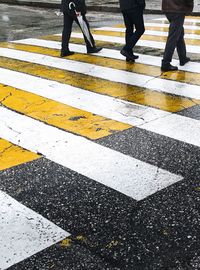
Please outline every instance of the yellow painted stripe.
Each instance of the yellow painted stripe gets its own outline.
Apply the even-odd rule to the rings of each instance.
[[[78,74],[57,69],[53,69],[45,66],[37,65],[30,64],[25,62],[12,60],[1,57],[0,66],[11,69],[27,73],[32,75],[39,76],[44,78],[51,79],[63,83],[67,83],[71,85],[79,87],[81,84],[84,89],[94,92],[104,94],[124,100],[161,109],[167,111],[172,112],[176,112],[181,110],[195,105],[199,101],[171,95],[149,90],[120,83],[111,82],[101,79],[94,78],[86,75]],[[55,49],[53,53],[56,53]]]
[[[146,31],[147,30],[158,31],[164,32],[168,32],[168,27],[162,27],[162,24],[158,24],[158,26],[145,26]],[[200,34],[200,30],[184,29],[184,32],[188,34]],[[124,24],[119,24],[115,25],[115,27],[123,28],[125,27]]]
[[[186,16],[187,19],[200,19],[200,16]]]
[[[0,170],[2,170],[15,166],[31,161],[38,159],[40,156],[36,154],[26,150],[22,148],[12,144],[9,142],[5,140],[0,138]]]
[[[8,108],[14,110],[38,120],[42,121],[49,124],[80,135],[92,139],[98,139],[109,135],[115,132],[124,130],[130,128],[131,126],[96,115],[92,114],[92,113],[77,109],[55,101],[41,97],[37,95],[20,90],[0,84],[0,98],[2,104]],[[34,66],[27,65],[27,67],[25,63],[19,63],[13,64],[9,61],[13,68],[11,68],[15,70],[18,65],[18,71],[20,70],[22,65],[24,65],[23,71],[29,73]],[[34,68],[38,68],[38,72],[42,71],[39,66]],[[6,59],[1,59],[2,64]]]
[[[125,33],[112,31],[95,30],[93,30],[92,33],[98,35],[103,35],[119,37],[125,37]],[[146,35],[144,34],[141,38],[141,40],[148,40],[153,41],[166,42],[167,38],[168,37],[162,36],[150,35]],[[192,45],[199,46],[200,44],[200,40],[192,39],[185,39],[186,44],[188,45]]]
[[[158,27],[160,26],[156,27],[146,26],[145,29],[148,30],[159,31],[164,32],[168,32],[168,27]],[[196,35],[200,34],[200,30],[186,29],[184,29],[184,32],[188,34],[198,34]]]
[[[200,22],[194,22],[190,21],[189,23],[189,21],[185,21],[184,25],[189,25],[198,26],[199,27],[200,26]],[[163,23],[167,24],[170,23],[166,20],[167,21],[163,21]],[[156,21],[153,21],[153,23],[156,23]]]
[[[75,53],[73,56],[68,57],[68,59],[94,64],[98,65],[132,72],[151,76],[156,77],[177,81],[192,84],[200,85],[200,73],[195,73],[189,72],[179,70],[178,72],[174,73],[161,73],[160,67],[154,66],[138,63],[133,64],[125,62],[126,61],[114,59],[101,57],[93,55]],[[19,44],[2,43],[1,45],[2,47],[11,48],[18,50],[20,50],[53,56],[59,57],[59,51],[55,49],[51,49],[42,47],[34,46]]]
[[[149,106],[171,112],[177,112],[195,105],[199,103],[199,100],[185,98],[168,94],[161,93],[154,91],[121,83],[112,82],[102,79],[91,77],[87,75],[76,73],[49,67],[5,58],[2,57],[0,63],[0,67],[8,68],[14,70],[45,78],[72,85],[76,87],[80,87],[80,85],[85,89],[90,91],[115,97],[128,101],[137,103],[143,105]],[[59,51],[40,47],[34,46],[15,44],[11,44],[12,47],[16,49],[56,56],[59,56]],[[131,68],[132,65],[121,61]],[[74,55],[68,58],[78,57]],[[172,77],[179,75],[171,75]],[[90,56],[91,58],[96,57],[94,56]],[[116,62],[120,62],[118,59]],[[6,45],[9,47],[9,44]]]
[[[121,44],[119,43],[110,42],[102,41],[95,40],[96,47],[97,46],[109,48],[112,48],[116,46],[121,46]],[[51,35],[47,35],[49,36],[43,36],[38,39],[41,39],[55,41],[61,41],[61,36]],[[70,43],[79,44],[85,45],[85,43],[83,39],[79,38],[70,38]]]
[[[151,23],[156,23],[159,25],[157,26],[162,26],[162,24],[168,24],[169,23],[167,19],[162,21],[152,20]],[[185,20],[184,25],[187,25],[200,26],[200,22],[186,21]],[[149,20],[148,22],[150,22]]]

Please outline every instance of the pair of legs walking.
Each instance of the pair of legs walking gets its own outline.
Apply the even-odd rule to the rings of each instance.
[[[180,63],[180,65],[184,65],[186,63],[190,60],[186,55],[186,47],[184,39],[184,29],[183,25],[184,25],[185,14],[181,13],[167,13],[166,16],[170,24],[169,27],[169,31],[162,62],[161,70],[164,71],[170,71],[177,70],[178,68],[170,64],[175,50],[176,48],[179,57]]]
[[[126,29],[125,36],[126,43],[122,50],[121,49],[121,54],[125,56],[128,62],[129,61],[133,61],[139,57],[133,54],[133,49],[136,44],[145,31],[143,15],[143,9],[138,7],[130,11],[124,12],[122,12]],[[134,30],[135,27],[135,32]]]
[[[78,25],[81,28],[79,24],[78,19],[69,15],[67,14],[69,13],[64,12],[64,25],[62,34],[61,57],[66,56],[72,55],[74,53],[69,50],[69,42],[71,34],[73,21],[75,21]],[[102,48],[98,48],[95,46],[95,42],[92,35],[90,31],[89,24],[84,14],[82,17],[88,29],[89,37],[86,37],[84,33],[83,34],[86,45],[87,51],[89,53],[95,53],[99,52]]]

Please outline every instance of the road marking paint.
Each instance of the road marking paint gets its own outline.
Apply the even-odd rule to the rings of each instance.
[[[155,77],[159,77],[164,79],[177,80],[177,81],[187,83],[200,85],[200,74],[195,74],[195,80],[194,78],[194,74],[178,71],[178,76],[176,71],[176,73],[168,73],[170,72],[165,73],[161,73],[160,68],[156,67],[154,67],[138,62],[142,62],[140,60],[134,64],[128,63],[125,61],[121,61],[111,58],[109,61],[99,56],[103,55],[104,50],[98,55],[91,55],[93,56],[86,54],[76,54],[67,59],[93,64],[96,64],[100,66],[108,67],[120,70],[123,70],[137,73],[145,75],[149,75]],[[34,46],[24,48],[24,44],[21,49],[24,51],[29,52],[34,52],[51,56],[57,56],[59,55],[55,51],[51,51],[47,49],[38,48],[32,47]],[[16,49],[20,49],[19,44],[12,44],[12,47],[16,46]],[[6,67],[6,63],[3,64],[3,60],[1,66]],[[9,57],[9,51],[5,55],[4,51],[3,52],[3,56],[8,54]],[[0,54],[1,56],[1,50],[3,50],[3,49],[0,48]],[[192,66],[190,62],[188,66]],[[114,55],[115,50],[112,50]],[[76,45],[75,48],[79,48]],[[118,55],[120,54],[118,51]],[[124,58],[123,55],[122,58]]]
[[[81,108],[94,114],[103,115],[109,118],[120,122],[119,127],[123,130],[135,125],[139,125],[146,122],[168,115],[168,112],[163,111],[145,106],[139,105],[133,103],[94,93],[89,92],[82,89],[73,87],[69,85],[61,84],[56,82],[43,79],[20,73],[7,70],[0,69],[1,75],[0,81],[2,81],[6,85],[10,85],[13,87],[21,89],[37,95],[52,99],[52,100],[73,106],[77,108]],[[112,128],[112,121],[108,121],[108,127]],[[80,134],[80,130],[76,131],[76,124],[73,132]],[[19,92],[20,96],[26,95],[26,93]],[[8,89],[8,93],[12,93],[12,89]],[[8,106],[15,110],[15,106]],[[59,109],[60,104],[54,107]],[[38,102],[37,96],[33,98]],[[29,114],[24,111],[22,112],[29,116]],[[27,98],[29,101],[29,94],[27,94]],[[40,110],[36,110],[38,115]],[[14,95],[13,102],[16,100]],[[26,81],[29,81],[29,84],[26,84]],[[21,111],[19,106],[17,110]],[[34,118],[38,119],[37,118],[34,114]],[[122,123],[127,124],[129,125],[123,125]],[[41,100],[40,103],[44,103]],[[81,134],[84,133],[84,129]],[[13,80],[9,78],[14,78]],[[45,117],[49,116],[47,114]],[[31,98],[30,100],[32,105]]]
[[[39,46],[47,48],[60,50],[61,44],[60,42],[55,41],[38,39],[30,38],[31,39],[27,39],[15,41],[11,44],[10,43],[0,44],[0,46],[16,49],[32,52],[42,53],[54,56],[58,56],[60,55],[56,52],[50,51],[50,53],[46,52],[45,50],[41,50],[32,46]],[[147,65],[156,66],[160,67],[162,59],[162,57],[142,54],[136,53],[140,57],[136,60],[135,64],[139,63]],[[120,54],[120,51],[116,50],[103,48],[104,49],[100,52],[92,55],[98,56],[116,59],[119,60],[124,60],[125,62],[125,57]],[[200,63],[196,62],[190,62],[186,64],[188,65],[183,66],[179,66],[179,70],[192,72],[196,73],[200,73]],[[70,43],[69,45],[70,49],[76,52],[81,53],[86,53],[86,50],[84,45],[74,44]],[[179,65],[179,61],[175,59],[173,59],[171,64],[178,65]],[[23,44],[32,45],[31,47],[23,46],[16,46],[19,44]],[[194,75],[193,78],[194,80]]]
[[[91,98],[95,98],[95,103],[103,102],[99,110],[103,110],[102,106],[111,106],[107,115],[120,106],[120,102],[124,108],[122,112],[126,109],[125,104],[120,101],[118,103],[114,100],[108,97],[102,98],[103,96],[96,94],[92,94],[89,92],[85,92],[85,100],[81,94],[81,89],[78,89],[78,93],[74,95],[75,88],[65,87],[68,92],[64,91],[64,95],[59,96],[61,86],[62,89],[62,84],[57,83],[57,88],[52,89],[51,84],[54,81],[44,81],[39,78],[29,77],[24,76],[19,73],[14,73],[9,71],[3,72],[1,76],[7,77],[9,81],[11,76],[13,76],[15,82],[19,77],[18,83],[16,84],[18,89],[0,84],[0,100],[2,100],[1,104],[6,107],[54,126],[91,139],[98,139],[110,135],[115,132],[124,130],[130,128],[130,126],[125,124],[108,119],[101,116],[95,115],[91,107]],[[52,95],[50,94],[51,99],[53,97],[56,99],[52,100],[45,97],[47,96],[46,91],[52,92],[54,90]],[[88,111],[80,110],[81,102],[84,102],[84,107],[88,109]],[[22,87],[24,91],[30,90],[27,92],[21,91]],[[71,89],[71,98],[69,93]],[[29,84],[26,83],[28,78]],[[8,81],[5,85],[9,85]],[[39,91],[42,87],[43,91]],[[66,103],[73,105],[72,107]],[[12,81],[11,84],[15,85]],[[118,114],[120,114],[119,110]]]
[[[158,29],[158,28],[163,30],[164,29],[168,29],[169,27],[169,23],[165,23],[149,22],[145,22],[145,28],[147,29],[151,28]],[[196,30],[196,31],[200,30],[200,26],[192,25],[184,25],[184,29],[187,30]],[[124,24],[118,24],[117,27],[124,27]]]
[[[146,41],[162,42],[166,42],[167,38],[167,36],[159,35],[149,35],[145,32],[140,39],[140,41],[142,40]],[[120,31],[116,32],[111,30],[112,31],[100,30],[94,30],[93,29],[92,34],[102,35],[118,37],[124,37],[125,39],[125,33],[124,33]],[[198,46],[200,45],[200,41],[196,39],[191,39],[191,36],[190,39],[186,39],[185,42],[187,45]],[[162,31],[161,33],[163,33]]]
[[[8,84],[14,87],[19,88],[23,88],[23,90],[27,91],[43,96],[50,98],[57,101],[69,103],[74,106],[84,108],[85,110],[93,112],[123,123],[135,126],[139,126],[146,122],[151,121],[155,119],[170,115],[170,113],[139,105],[123,101],[123,103],[119,100],[92,93],[76,88],[70,86],[47,80],[8,70],[0,69],[1,75],[0,81],[3,80],[4,84]],[[27,80],[30,84],[26,84]]]
[[[64,59],[59,59],[54,57],[33,53],[29,53],[22,51],[17,51],[9,49],[0,49],[2,57],[3,56],[12,58],[37,64],[44,65],[55,68],[58,68],[69,71],[83,74],[97,78],[104,79],[109,81],[127,84],[136,86],[140,87],[144,87],[152,90],[178,95],[191,98],[200,99],[200,86],[168,80],[140,74],[138,74],[121,70],[117,70],[112,68],[104,67],[99,66],[92,64],[77,62],[72,60]]]
[[[168,137],[200,147],[200,138],[199,134],[200,126],[200,121],[195,119],[193,119],[175,114],[171,114],[169,115],[163,119],[157,119],[144,125],[140,126],[140,128]]]
[[[193,24],[193,25],[197,24],[197,27],[200,22],[200,19],[196,19],[194,16],[194,18],[190,18],[186,17],[184,21],[184,25],[187,24]],[[166,17],[161,17],[163,18],[156,18],[152,20],[157,21],[158,21],[162,23],[168,23],[168,21]]]
[[[90,141],[82,137],[71,134],[45,124],[25,116],[16,113],[4,108],[0,108],[0,136],[29,150],[35,152],[39,152],[47,158],[57,163],[69,168],[94,180],[118,191],[137,200],[140,200],[178,181],[182,180],[181,176],[173,174],[167,171],[128,156]]]
[[[169,28],[169,24],[165,24],[151,23],[145,23],[145,30],[159,31],[164,32],[168,32]],[[184,32],[187,34],[200,34],[200,29],[198,29],[199,27],[196,29],[197,28],[189,25],[184,25]],[[124,28],[124,24],[118,24],[116,25],[115,26],[115,27]]]
[[[169,26],[168,22],[167,24],[162,23],[162,24],[155,23],[153,22],[154,23],[148,22],[147,23],[146,21],[145,26],[152,27],[159,27],[163,28],[164,27],[168,28]],[[200,26],[190,25],[184,25],[184,28],[190,30],[200,30]]]
[[[13,265],[39,252],[64,239],[69,236],[69,233],[63,230],[45,218],[28,208],[24,206],[0,190],[0,214],[1,218],[0,229],[1,232],[0,237],[0,269],[4,270]]]
[[[8,169],[8,168],[19,165],[23,163],[24,163],[38,159],[40,156],[36,154],[26,150],[22,148],[12,144],[9,142],[0,138],[0,170]]]
[[[150,40],[140,40],[137,42],[137,46],[148,47],[153,48],[164,49],[165,47],[165,42],[154,41]],[[100,35],[94,34],[93,36],[95,40],[98,40],[116,43],[125,44],[125,39],[121,37],[112,36]],[[199,54],[200,52],[200,46],[187,45],[187,51],[191,53]],[[83,38],[81,33],[77,33],[73,32],[72,35],[72,37],[81,38]]]
[[[116,32],[121,33],[125,33],[125,28],[109,27],[103,27],[99,28],[96,28],[93,30],[102,31],[102,34],[105,30],[105,34],[111,32],[115,33]],[[145,30],[145,34],[142,36],[155,36],[166,37],[168,36],[168,32],[155,31],[149,30]],[[189,39],[190,39],[189,42],[190,42],[191,39],[191,42],[186,44],[192,44],[192,39],[196,39],[198,40],[200,39],[200,35],[190,34],[185,34],[185,39]],[[187,40],[185,41],[188,42]]]
[[[185,108],[187,108],[199,103],[199,101],[177,96],[172,96],[168,94],[160,93],[159,92],[119,83],[107,81],[93,77],[88,76],[81,74],[49,68],[45,66],[35,64],[33,65],[25,62],[1,58],[0,64],[10,70],[3,69],[2,75],[0,78],[0,82],[26,91],[28,90],[24,88],[27,84],[24,81],[32,81],[33,78],[38,79],[37,77],[41,77],[48,79],[47,84],[48,86],[49,81],[54,80],[50,86],[51,91],[48,92],[48,96],[46,95],[47,91],[44,92],[47,98],[54,99],[56,98],[49,93],[53,94],[52,87],[56,84],[55,87],[62,97],[64,94],[59,92],[61,88],[66,87],[64,93],[68,93],[71,88],[74,93],[75,89],[70,86],[75,86],[80,90],[79,86],[82,85],[83,88],[90,91],[110,96],[122,100],[155,107],[166,111],[173,112],[179,111]],[[24,80],[21,83],[14,81],[9,78],[14,76],[22,78],[23,76]],[[78,102],[74,103],[69,103],[69,97],[67,97],[56,101],[61,102],[66,101],[73,106],[77,106]],[[34,81],[34,86],[31,91],[41,90],[41,84],[37,83],[37,89]],[[21,73],[10,73],[11,69],[32,74],[32,76]],[[58,86],[55,81],[63,83],[68,85],[62,86]],[[82,97],[83,89],[78,97]],[[84,101],[82,105],[86,103],[84,93]],[[91,94],[89,103],[91,103],[91,99],[92,95]],[[80,107],[80,109],[85,109],[85,107]],[[37,94],[39,92],[32,92]],[[95,100],[94,96],[93,100]]]

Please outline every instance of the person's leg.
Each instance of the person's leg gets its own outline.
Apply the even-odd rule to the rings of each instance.
[[[130,53],[132,53],[132,47],[131,50],[128,46],[127,48],[127,44],[128,44],[131,37],[132,37],[134,28],[131,16],[130,17],[130,13],[124,12],[122,14],[124,19],[125,29],[126,27],[125,34],[125,44],[124,49]]]
[[[123,12],[124,21],[126,29],[126,43],[122,50],[121,49],[121,54],[125,56],[127,61],[133,61],[139,57],[133,54],[133,48],[145,30],[144,25],[143,13],[143,9],[139,8],[137,8],[130,12]],[[133,32],[134,28],[135,25],[135,32]]]
[[[162,64],[163,70],[166,68],[171,66],[170,63],[176,47],[181,36],[183,27],[184,19],[184,18],[183,14],[169,13],[167,13],[166,16],[168,20],[170,23],[168,36],[163,57]],[[172,68],[171,70],[177,70],[177,67],[174,67],[174,69]]]
[[[103,48],[99,47],[98,48],[95,46],[95,42],[93,37],[90,31],[90,27],[86,17],[85,15],[82,15],[83,21],[85,22],[85,26],[83,30],[82,27],[79,22],[77,18],[76,21],[76,22],[79,26],[83,34],[84,39],[86,44],[87,52],[90,53],[96,53],[98,52]]]
[[[64,25],[62,35],[61,51],[61,55],[62,57],[65,56],[73,54],[73,52],[70,52],[69,49],[69,43],[72,27],[73,22],[73,18],[68,15],[68,14],[64,12]]]
[[[186,47],[184,37],[184,28],[182,25],[182,30],[178,41],[177,44],[177,52],[179,57],[180,63],[181,66],[185,64],[191,60],[189,59],[191,58],[187,57]],[[183,23],[184,25],[185,14],[183,14]]]
[[[137,8],[130,14],[132,19],[132,23],[135,27],[135,31],[129,39],[128,42],[127,46],[132,49],[133,49],[136,44],[145,31],[144,22],[143,13],[143,9],[141,8]]]
[[[185,59],[186,57],[186,47],[184,39],[184,28],[182,27],[181,33],[177,43],[177,52],[180,60],[181,59]]]

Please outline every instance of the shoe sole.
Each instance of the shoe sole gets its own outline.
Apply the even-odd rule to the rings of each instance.
[[[131,55],[130,57],[128,53],[127,55],[127,53],[123,51],[123,53],[121,50],[120,52],[123,56],[127,58],[126,61],[129,62],[135,62],[135,58],[132,58]]]
[[[176,71],[178,71],[178,69],[171,70],[169,69],[170,70],[165,70],[161,69],[162,73],[163,72]]]

